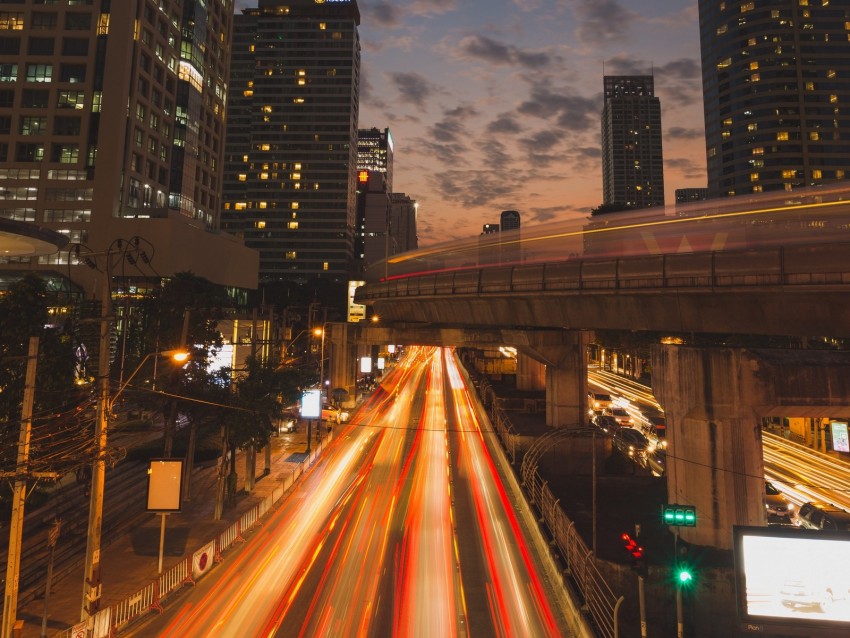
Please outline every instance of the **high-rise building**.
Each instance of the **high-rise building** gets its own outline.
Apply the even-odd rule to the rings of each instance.
[[[755,2],[699,0],[700,30],[707,157],[708,187],[712,197],[791,189],[845,179],[850,169],[850,43],[847,36],[850,13],[846,2],[776,0]]]
[[[676,204],[681,204],[706,200],[709,196],[709,192],[707,188],[701,187],[693,187],[691,188],[683,188],[675,190],[675,198]]]
[[[390,220],[391,196],[387,189],[385,173],[377,171],[358,170],[357,223],[355,238],[356,255],[360,263],[358,268],[363,271],[373,264],[388,257],[396,252],[394,243],[390,235]]]
[[[417,223],[418,204],[414,199],[403,193],[391,193],[390,233],[395,245],[397,252],[403,252],[418,249]]]
[[[238,240],[219,233],[220,189],[224,141],[226,81],[230,56],[229,36],[232,18],[231,0],[123,0],[119,2],[47,2],[43,0],[3,2],[0,38],[0,217],[36,223],[67,235],[71,245],[83,244],[82,255],[105,252],[111,245],[117,255],[125,245],[115,241],[138,237],[145,243],[145,260],[119,274],[142,282],[189,270],[214,282],[241,288],[257,287],[257,257]],[[81,264],[79,254],[65,250],[50,255],[0,259],[0,269],[24,271],[34,269],[66,274],[89,295],[103,275]]]
[[[650,75],[636,76],[604,76],[604,102],[602,117],[603,204],[621,204],[629,207],[640,208],[664,204],[663,160],[660,101],[654,94],[654,78]]]
[[[507,210],[501,212],[500,219],[500,231],[503,232],[520,228],[520,213],[515,210]]]
[[[266,281],[290,279],[303,281],[318,276],[344,281],[353,270],[356,215],[356,186],[357,134],[360,66],[359,15],[357,1],[317,2],[313,0],[259,0],[259,7],[246,9],[234,18],[231,76],[228,94],[229,115],[226,140],[222,226],[244,238],[246,245],[260,251],[260,279]]]
[[[500,232],[499,224],[488,223],[483,225],[481,235],[496,234]]]
[[[389,128],[382,129],[372,128],[358,130],[357,147],[357,169],[384,173],[388,191],[392,193],[393,181],[393,140]]]

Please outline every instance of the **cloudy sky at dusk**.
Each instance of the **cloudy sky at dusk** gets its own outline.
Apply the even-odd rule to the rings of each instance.
[[[654,73],[656,94],[661,99],[665,173],[666,203],[673,204],[675,188],[706,186],[697,5],[696,0],[357,0],[361,13],[362,74],[360,128],[389,127],[395,142],[394,191],[408,193],[420,203],[418,222],[420,246],[479,234],[484,223],[498,222],[500,210],[519,209],[523,226],[584,216],[602,201],[600,130],[603,75]],[[237,0],[237,9],[258,5],[254,0]]]

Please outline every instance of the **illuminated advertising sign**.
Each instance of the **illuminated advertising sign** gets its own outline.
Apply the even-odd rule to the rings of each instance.
[[[321,392],[317,389],[307,390],[302,393],[300,412],[302,418],[309,419],[319,418],[321,415]]]
[[[365,374],[372,373],[372,361],[371,357],[362,357],[360,363],[360,372]]]
[[[162,512],[180,512],[182,505],[182,491],[183,459],[152,459],[147,472],[148,476],[147,511]]]
[[[385,366],[385,358],[383,357],[378,357],[377,362],[377,369],[380,370],[384,370]]]
[[[833,451],[850,453],[850,439],[848,439],[848,424],[845,422],[840,422],[834,421],[830,423],[831,428]]]
[[[361,286],[365,285],[365,281],[356,281],[352,280],[348,282],[348,322],[357,322],[365,320],[366,312],[366,306],[362,304],[358,304],[354,303],[354,297],[356,289]]]
[[[766,633],[798,633],[807,629],[808,635],[829,636],[850,635],[850,545],[850,533],[771,527],[737,527],[733,528],[735,544],[734,554],[739,616],[744,631]]]

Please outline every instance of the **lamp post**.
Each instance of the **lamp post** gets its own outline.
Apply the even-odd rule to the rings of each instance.
[[[95,434],[96,456],[93,465],[85,565],[81,621],[85,621],[96,613],[99,606],[101,593],[100,570],[100,551],[105,479],[105,457],[109,416],[116,400],[151,356],[168,356],[179,362],[186,361],[189,355],[184,351],[166,351],[147,354],[137,367],[111,398],[109,390],[108,359],[108,320],[102,320],[101,325],[100,362],[99,366],[100,382],[100,393]],[[106,316],[108,305],[104,297],[103,316]],[[108,291],[108,277],[105,285]]]

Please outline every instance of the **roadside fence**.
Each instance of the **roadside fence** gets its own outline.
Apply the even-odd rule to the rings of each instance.
[[[193,585],[209,571],[212,563],[223,561],[225,552],[238,542],[244,540],[242,535],[258,524],[262,517],[276,506],[289,492],[305,471],[315,463],[332,438],[329,433],[328,438],[321,440],[308,457],[291,472],[281,479],[281,484],[273,490],[271,495],[242,514],[239,519],[213,539],[206,542],[193,554],[184,558],[164,572],[156,579],[145,585],[136,593],[99,611],[89,619],[55,634],[53,638],[75,638],[80,635],[89,638],[112,638],[151,612],[161,613],[163,602],[187,585]]]

